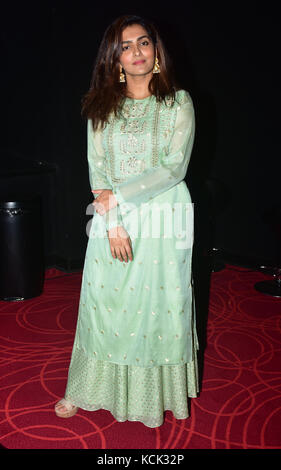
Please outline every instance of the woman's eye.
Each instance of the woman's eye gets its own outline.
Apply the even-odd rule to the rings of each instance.
[[[140,43],[141,46],[145,45],[143,46],[147,46],[149,45],[149,41],[146,40]],[[128,45],[124,46],[122,46],[122,51],[124,51],[128,50],[130,46]]]

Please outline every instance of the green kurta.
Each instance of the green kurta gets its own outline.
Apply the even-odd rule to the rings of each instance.
[[[184,179],[190,158],[194,139],[195,125],[193,104],[188,92],[181,90],[176,93],[176,101],[168,100],[159,104],[154,96],[139,100],[126,98],[121,114],[117,117],[112,116],[104,129],[93,132],[91,121],[88,121],[88,151],[89,173],[91,189],[111,189],[118,202],[118,206],[102,216],[95,212],[90,229],[82,280],[78,319],[65,397],[78,407],[89,410],[105,409],[110,411],[118,421],[137,420],[152,428],[163,424],[163,412],[169,408],[179,420],[188,417],[187,397],[196,397],[198,392],[197,355],[198,344],[195,321],[195,307],[192,274],[193,222],[193,205]],[[106,230],[117,225],[123,225],[132,240],[133,261],[122,262],[112,257]]]

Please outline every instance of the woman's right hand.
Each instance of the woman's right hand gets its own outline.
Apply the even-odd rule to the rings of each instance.
[[[128,262],[128,257],[131,261],[133,260],[132,247],[132,243],[129,235],[123,226],[117,226],[112,228],[107,232],[110,245],[111,254],[115,259],[116,257],[122,262]]]

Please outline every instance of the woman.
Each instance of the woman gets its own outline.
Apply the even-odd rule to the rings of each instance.
[[[139,17],[130,15],[117,18],[106,30],[98,54],[89,92],[84,96],[82,112],[88,119],[88,156],[90,183],[94,198],[95,213],[90,231],[82,279],[78,319],[65,397],[56,404],[56,414],[61,417],[72,417],[79,408],[90,410],[107,409],[119,421],[140,421],[147,426],[156,427],[162,425],[164,410],[171,410],[177,419],[188,418],[188,397],[196,397],[198,392],[197,355],[198,343],[195,324],[195,310],[191,269],[193,238],[193,206],[184,180],[194,140],[194,112],[191,98],[188,92],[178,89],[174,82],[167,53],[154,25]]]

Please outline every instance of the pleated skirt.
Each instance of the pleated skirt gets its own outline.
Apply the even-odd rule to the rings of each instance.
[[[65,396],[73,404],[81,409],[91,411],[108,410],[118,422],[131,421],[138,421],[151,428],[162,426],[164,419],[164,412],[169,409],[176,419],[185,419],[189,417],[189,398],[196,398],[199,392],[197,352],[198,348],[198,342],[195,330],[193,345],[194,356],[192,362],[173,365],[163,365],[152,367],[145,367],[130,365],[122,365],[89,357],[84,350],[78,348],[74,343]]]

